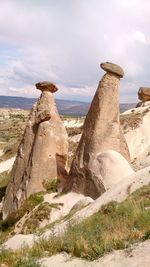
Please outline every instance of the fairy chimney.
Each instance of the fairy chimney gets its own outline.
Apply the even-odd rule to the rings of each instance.
[[[22,140],[18,149],[17,157],[12,170],[12,178],[7,188],[3,203],[3,219],[7,218],[10,214],[14,212],[21,206],[22,202],[32,194],[44,190],[44,183],[54,179],[58,179],[63,187],[68,178],[66,169],[67,167],[68,143],[68,138],[66,130],[61,120],[56,107],[53,94],[58,90],[56,86],[48,81],[35,84],[37,89],[41,90],[41,95],[36,104],[32,108]]]
[[[93,100],[91,104],[90,108],[85,120],[82,136],[80,141],[74,158],[71,166],[70,173],[70,189],[77,192],[82,193],[95,199],[99,196],[106,190],[101,174],[97,172],[98,166],[95,165],[97,156],[101,153],[108,150],[113,150],[118,152],[124,156],[130,162],[130,157],[128,147],[122,132],[119,119],[119,98],[120,78],[123,78],[124,73],[121,67],[115,64],[107,62],[101,64],[101,68],[106,71],[106,73],[101,80],[99,84]]]

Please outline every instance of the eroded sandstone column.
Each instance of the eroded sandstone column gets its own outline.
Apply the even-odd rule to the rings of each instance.
[[[124,74],[123,70],[118,66],[114,64],[106,62],[108,63],[102,63],[101,66],[107,73],[103,77],[99,84],[95,95],[88,113],[85,120],[82,137],[78,146],[74,160],[73,160],[70,172],[71,182],[71,190],[82,193],[93,198],[97,198],[99,196],[105,191],[105,187],[102,181],[101,173],[98,173],[98,167],[99,166],[95,165],[97,155],[107,150],[114,150],[120,153],[129,161],[130,160],[129,151],[125,139],[121,130],[119,119],[119,96],[120,78],[122,78]]]
[[[29,120],[27,124],[23,138],[19,147],[17,157],[12,170],[12,178],[7,188],[5,197],[3,203],[3,218],[7,217],[21,206],[22,202],[32,194],[44,190],[43,182],[55,179],[59,179],[63,188],[68,178],[66,169],[67,165],[68,145],[68,138],[66,130],[59,116],[54,100],[53,93],[58,90],[56,86],[48,82],[43,82],[36,84],[36,88],[42,91],[41,95],[37,103],[33,107],[30,114]]]

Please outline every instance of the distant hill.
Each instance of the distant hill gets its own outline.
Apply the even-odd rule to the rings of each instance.
[[[86,115],[88,111],[90,104],[85,102],[77,101],[64,100],[56,99],[57,108],[58,108],[60,114],[63,115],[82,116]],[[10,96],[0,96],[0,108],[14,108],[27,109],[27,110],[31,109],[32,105],[38,100],[35,98],[16,97]],[[128,104],[120,104],[120,108],[121,112],[122,112],[131,108],[135,107],[135,104],[130,104],[132,103]]]

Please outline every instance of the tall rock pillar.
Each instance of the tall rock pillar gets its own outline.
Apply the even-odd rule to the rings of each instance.
[[[70,170],[71,184],[70,186],[71,190],[82,193],[95,199],[99,196],[105,191],[105,187],[102,181],[101,176],[102,175],[97,172],[98,168],[95,164],[97,155],[107,150],[114,150],[120,153],[129,161],[130,160],[129,151],[125,139],[121,130],[119,118],[119,96],[120,78],[122,78],[124,74],[123,70],[117,65],[110,63],[106,62],[101,64],[102,69],[104,69],[107,73],[104,75],[99,84],[90,108],[88,113],[86,117],[83,129],[83,133],[80,141]]]
[[[66,130],[59,116],[54,100],[53,93],[58,90],[56,86],[49,82],[36,83],[36,88],[42,91],[41,95],[37,103],[33,107],[30,114],[24,134],[23,138],[18,149],[17,157],[12,170],[12,178],[7,188],[3,203],[3,217],[4,219],[17,210],[21,206],[22,202],[32,194],[44,190],[43,183],[55,179],[60,180],[61,186],[65,186],[68,178],[66,169],[67,165],[68,149],[68,138]]]

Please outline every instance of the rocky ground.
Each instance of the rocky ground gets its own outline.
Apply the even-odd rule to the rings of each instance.
[[[84,261],[86,260],[75,259],[68,256],[68,254],[62,254],[43,259],[40,262],[44,264],[47,267],[53,266],[57,267],[61,266],[62,267],[129,267],[127,266],[134,267],[149,267],[150,257],[150,241],[146,241],[142,243],[135,245],[129,249],[124,250],[120,251],[115,251],[105,256],[98,260],[92,262]]]

